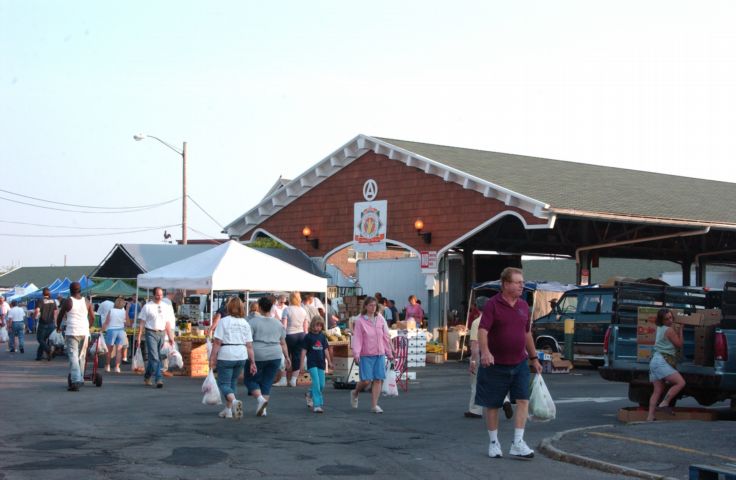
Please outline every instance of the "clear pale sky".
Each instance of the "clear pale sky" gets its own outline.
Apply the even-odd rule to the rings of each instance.
[[[736,182],[734,119],[736,112],[736,1],[378,1],[127,1],[123,2],[0,0],[0,267],[62,265],[97,265],[116,243],[161,243],[165,229],[180,238],[181,202],[129,213],[88,213],[91,207],[127,207],[153,204],[181,198],[181,157],[152,139],[136,143],[131,136],[139,132],[153,134],[180,148],[188,141],[188,194],[223,226],[254,206],[280,176],[292,179],[360,133],[386,137]],[[189,202],[189,239],[220,237],[221,227]]]

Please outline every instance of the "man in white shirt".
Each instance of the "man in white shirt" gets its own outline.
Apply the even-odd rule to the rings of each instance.
[[[15,353],[15,338],[18,337],[18,345],[20,353],[24,354],[24,347],[25,325],[24,321],[25,317],[25,310],[19,306],[16,300],[11,301],[11,307],[6,316],[8,325],[10,353]]]
[[[65,348],[69,361],[70,368],[69,379],[69,391],[78,391],[84,381],[82,372],[86,356],[87,342],[90,332],[89,327],[93,325],[95,317],[91,303],[81,295],[81,286],[79,282],[71,282],[70,287],[70,297],[63,301],[57,320],[57,331],[61,331],[61,322],[66,321],[65,340]]]
[[[162,363],[160,357],[160,352],[164,344],[164,334],[168,337],[172,345],[174,344],[173,326],[175,322],[175,315],[171,304],[163,301],[164,293],[162,287],[154,287],[154,300],[148,303],[142,308],[138,318],[142,321],[136,341],[136,347],[140,348],[141,337],[144,330],[146,335],[145,339],[146,343],[147,361],[144,376],[144,385],[152,385],[155,380],[157,388],[163,388],[162,373]]]

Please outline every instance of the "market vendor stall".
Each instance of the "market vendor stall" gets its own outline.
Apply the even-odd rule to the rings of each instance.
[[[207,290],[210,294],[210,303],[213,297],[213,291],[269,292],[285,292],[292,291],[325,293],[327,289],[327,279],[312,274],[274,257],[231,240],[228,242],[190,257],[143,274],[138,275],[138,287],[149,289],[160,287],[166,289]],[[191,371],[197,371],[196,366],[192,366]],[[214,311],[213,305],[210,305],[210,312]]]

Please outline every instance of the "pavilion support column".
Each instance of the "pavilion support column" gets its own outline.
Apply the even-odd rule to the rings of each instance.
[[[581,251],[579,257],[579,262],[576,266],[576,283],[579,285],[591,285],[591,255],[589,251]]]
[[[691,286],[691,276],[692,260],[687,260],[682,262],[682,286]],[[696,278],[696,283],[698,283],[697,280]]]
[[[702,287],[706,286],[707,280],[707,264],[704,258],[700,257],[696,266],[696,285]]]

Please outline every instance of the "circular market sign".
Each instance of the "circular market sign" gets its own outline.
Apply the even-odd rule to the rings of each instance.
[[[371,178],[364,183],[363,188],[363,194],[366,201],[372,201],[377,197],[378,187],[376,181]]]

